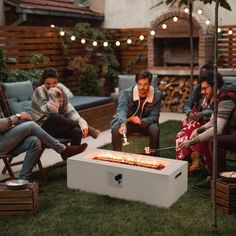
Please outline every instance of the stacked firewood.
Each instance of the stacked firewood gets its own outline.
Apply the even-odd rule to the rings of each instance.
[[[192,90],[192,85],[189,77],[183,77],[185,76],[177,77],[166,76],[162,78],[161,77],[158,87],[160,91],[161,89],[162,95],[162,107],[161,111],[168,112],[183,112],[183,108],[185,103],[189,96]],[[196,81],[193,83],[196,84]]]

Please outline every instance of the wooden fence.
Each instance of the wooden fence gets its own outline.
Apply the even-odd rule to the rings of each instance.
[[[226,25],[222,27],[222,31],[219,33],[218,48],[218,56],[219,58],[218,63],[219,67],[228,68],[235,68],[236,66],[236,25]],[[228,31],[232,30],[231,31],[231,32]]]
[[[7,65],[8,68],[29,69],[30,67],[29,60],[30,56],[36,53],[41,53],[50,59],[48,66],[53,67],[57,69],[63,81],[73,92],[77,93],[78,82],[76,78],[72,76],[65,76],[65,68],[69,65],[64,54],[58,29],[49,27],[21,26],[0,26],[0,46],[3,50],[5,58],[14,58],[18,61],[16,65]],[[138,40],[140,31],[145,33],[145,30],[140,29],[136,30],[117,30],[117,39],[122,40],[126,39],[129,31],[129,37],[131,32],[133,44],[129,45],[124,41],[121,46],[116,49],[117,56],[120,62],[120,71],[124,73],[136,73],[138,70],[147,68],[146,57],[146,34],[143,41]],[[84,47],[78,40],[71,43],[68,51],[73,55],[83,55],[84,51]],[[42,63],[37,65],[37,68],[43,68],[46,66]],[[142,58],[140,61],[140,54]]]

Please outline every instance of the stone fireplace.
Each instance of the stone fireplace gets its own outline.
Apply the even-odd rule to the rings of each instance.
[[[189,31],[189,14],[179,10],[171,11],[163,14],[154,21],[153,20],[151,28],[156,31],[154,36],[150,35],[148,41],[148,68],[153,72],[157,72],[157,74],[168,75],[190,75],[190,66],[189,66],[191,58],[190,52]],[[195,74],[197,74],[199,67],[213,59],[213,46],[214,40],[213,27],[205,24],[206,18],[200,15],[193,14],[193,32],[194,60]],[[166,28],[163,30],[163,24],[165,24]]]

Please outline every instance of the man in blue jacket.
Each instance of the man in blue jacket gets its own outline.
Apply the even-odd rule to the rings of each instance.
[[[122,140],[123,134],[127,134],[138,133],[150,136],[149,145],[151,149],[157,149],[159,146],[159,117],[161,106],[161,93],[158,89],[151,86],[152,80],[152,74],[148,71],[142,71],[137,74],[135,79],[136,85],[122,91],[120,95],[119,100],[116,117],[112,121],[112,140],[113,150],[118,151],[122,151]]]

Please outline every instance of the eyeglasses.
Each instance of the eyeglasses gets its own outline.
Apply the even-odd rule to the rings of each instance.
[[[207,86],[205,87],[201,87],[201,91],[207,91],[205,90],[211,86]]]

